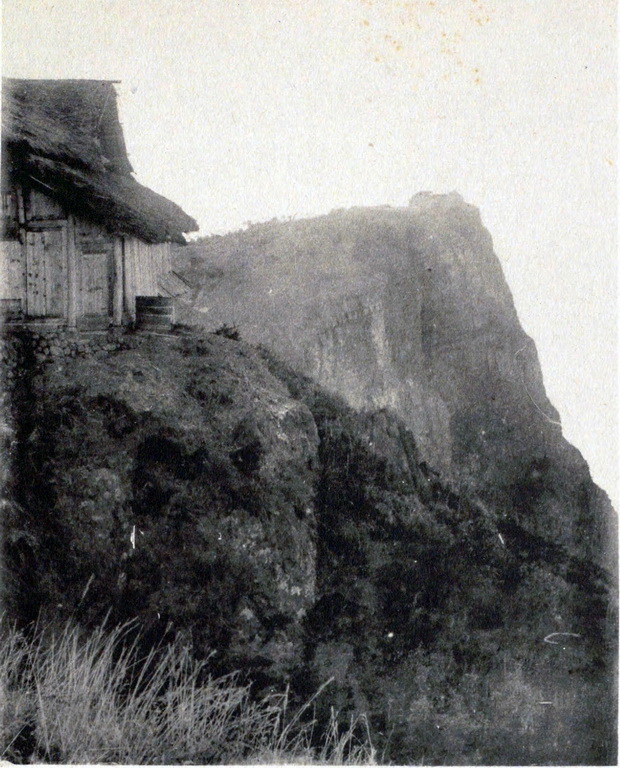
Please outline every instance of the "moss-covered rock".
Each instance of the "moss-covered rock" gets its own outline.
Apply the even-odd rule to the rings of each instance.
[[[156,635],[170,629],[190,631],[199,654],[215,649],[228,660],[251,658],[282,670],[299,658],[300,623],[315,597],[315,551],[314,478],[318,441],[315,423],[306,406],[294,400],[247,346],[216,336],[142,337],[135,349],[117,351],[102,359],[84,358],[49,362],[15,395],[23,417],[16,466],[14,501],[24,510],[19,526],[34,531],[37,551],[32,563],[39,581],[38,595],[31,592],[32,573],[24,580],[20,611],[30,618],[38,610],[58,618],[75,614],[92,622],[111,612],[114,620],[136,618]],[[17,565],[18,553],[9,540],[9,554]]]

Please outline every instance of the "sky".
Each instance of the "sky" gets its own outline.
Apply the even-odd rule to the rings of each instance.
[[[405,205],[417,191],[457,192],[481,210],[482,220],[491,233],[524,329],[536,341],[548,395],[561,415],[565,437],[583,452],[596,482],[607,491],[618,509],[618,354],[616,0],[410,0],[3,0],[2,74],[27,78],[85,78],[118,80],[119,105],[129,153],[138,180],[180,204],[201,225],[201,234],[222,233],[275,217],[305,217],[356,205]]]

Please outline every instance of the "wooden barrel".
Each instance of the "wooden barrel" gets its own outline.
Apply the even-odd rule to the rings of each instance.
[[[169,331],[174,321],[174,301],[172,297],[149,296],[136,296],[136,326],[138,329],[159,331]]]

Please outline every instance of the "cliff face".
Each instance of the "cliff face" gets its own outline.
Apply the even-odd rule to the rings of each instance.
[[[444,476],[465,484],[537,534],[544,533],[572,551],[608,564],[613,563],[614,517],[606,496],[591,481],[587,466],[578,452],[563,439],[558,414],[547,399],[534,343],[522,330],[489,233],[483,228],[478,211],[455,194],[443,196],[416,195],[407,209],[377,208],[338,212],[314,220],[256,225],[244,232],[209,239],[177,252],[177,268],[196,288],[191,302],[182,307],[181,318],[214,329],[224,324],[236,326],[245,340],[265,345],[358,409],[390,408],[400,416],[416,437],[422,459]]]

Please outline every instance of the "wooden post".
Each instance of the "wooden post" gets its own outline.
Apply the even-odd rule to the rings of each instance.
[[[17,205],[18,215],[18,219],[20,226],[24,226],[26,221],[25,214],[25,206],[23,190],[21,186],[16,188]]]
[[[23,266],[22,271],[22,278],[24,287],[23,292],[23,303],[22,308],[25,316],[29,310],[27,284],[28,286],[27,269],[27,247],[26,238],[25,215],[25,208],[23,194],[23,188],[19,185],[16,189],[16,195],[19,230],[19,239],[22,251],[21,256],[21,261]]]
[[[129,237],[123,237],[124,285],[124,310],[131,321],[135,320],[135,275],[131,250],[131,242]]]
[[[76,328],[78,309],[78,287],[79,281],[78,264],[76,242],[76,231],[75,220],[73,216],[69,215],[67,221],[67,279],[68,285],[67,308],[67,325],[72,328]]]
[[[121,325],[122,321],[123,307],[123,288],[124,284],[123,265],[123,241],[122,237],[118,236],[114,240],[114,271],[113,294],[113,324],[116,326]]]

